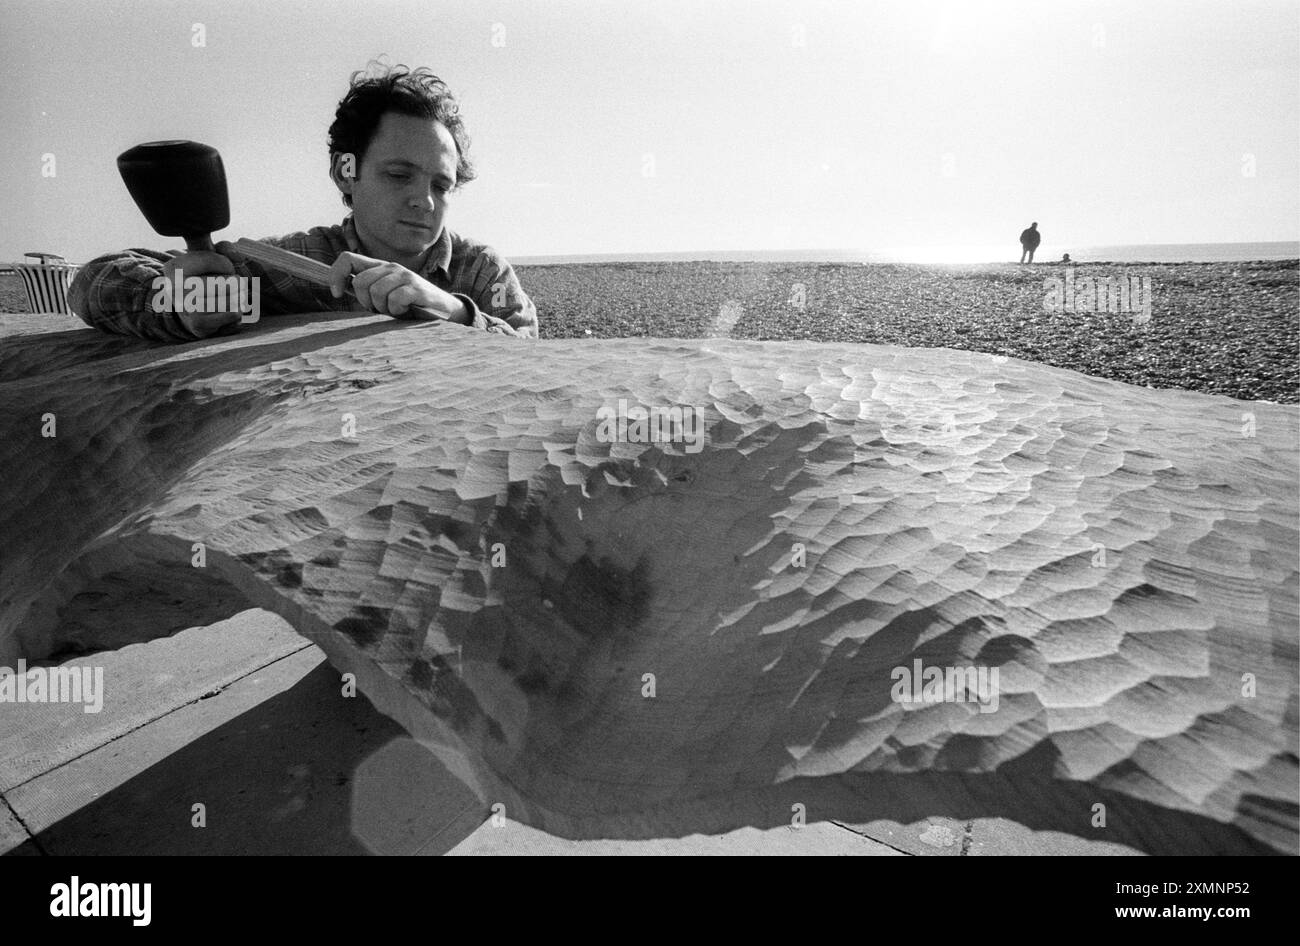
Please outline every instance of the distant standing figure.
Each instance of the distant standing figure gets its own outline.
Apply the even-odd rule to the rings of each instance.
[[[1027,255],[1029,264],[1033,262],[1034,253],[1041,241],[1041,235],[1037,229],[1037,223],[1033,222],[1028,229],[1024,230],[1020,236],[1020,242],[1022,246],[1022,253],[1020,262],[1025,264]]]
[[[1061,263],[1065,264],[1069,264],[1072,262],[1069,254],[1064,252]]]

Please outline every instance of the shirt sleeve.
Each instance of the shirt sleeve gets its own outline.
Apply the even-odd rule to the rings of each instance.
[[[163,276],[163,265],[179,251],[163,252],[137,248],[101,256],[82,266],[69,289],[69,307],[85,323],[104,332],[176,343],[207,337],[191,330],[173,312],[155,310],[155,280]],[[255,261],[244,258],[233,264],[237,277],[255,277],[261,314],[339,310],[353,307],[349,299],[334,299],[329,290],[285,273],[265,268]],[[338,255],[324,233],[314,231],[260,240],[329,264]]]
[[[190,329],[171,311],[155,311],[153,304],[155,280],[162,276],[164,263],[175,253],[161,253],[143,248],[98,257],[80,269],[70,288],[69,308],[88,325],[106,332],[170,342],[185,342],[204,337]],[[492,333],[537,339],[538,323],[535,305],[524,291],[511,265],[490,247],[479,247],[463,277],[451,285],[451,292],[470,312],[469,326]],[[255,277],[261,315],[295,312],[356,310],[356,301],[346,296],[335,300],[328,289],[245,258],[233,264],[236,276]],[[259,240],[330,265],[342,251],[344,239],[326,227],[310,231]]]
[[[489,332],[534,339],[539,338],[539,326],[535,305],[525,292],[512,266],[491,247],[481,247],[468,271],[465,288],[458,287],[451,293],[466,303],[472,317],[471,325]]]
[[[185,342],[199,338],[172,312],[156,311],[152,305],[155,280],[163,275],[163,265],[169,258],[168,254],[137,248],[118,254],[103,255],[85,264],[76,275],[69,290],[69,307],[85,324],[109,333],[132,336],[167,342]]]

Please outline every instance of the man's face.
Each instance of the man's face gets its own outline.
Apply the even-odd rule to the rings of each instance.
[[[370,256],[412,267],[440,235],[447,210],[449,194],[455,185],[458,151],[452,135],[440,122],[388,111],[382,117],[353,181],[336,180],[341,189],[352,194],[354,221],[363,246]]]

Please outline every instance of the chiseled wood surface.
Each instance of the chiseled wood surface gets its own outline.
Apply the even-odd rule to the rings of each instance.
[[[997,817],[1153,852],[1297,852],[1298,409],[1121,385],[1035,364],[947,350],[723,340],[517,341],[449,326],[332,314],[269,318],[237,335],[177,347],[9,317],[1,321],[0,664],[97,644],[80,591],[111,572],[142,584],[190,566],[201,542],[211,583],[233,610],[253,605],[273,610],[322,647],[376,705],[433,747],[456,773],[509,817],[570,837],[652,837],[807,821]],[[629,405],[693,407],[705,416],[706,446],[601,442],[597,409]],[[957,702],[903,704],[892,698],[895,667],[997,667],[998,709]],[[122,609],[105,608],[104,640],[120,646]],[[175,603],[183,627],[189,598]]]

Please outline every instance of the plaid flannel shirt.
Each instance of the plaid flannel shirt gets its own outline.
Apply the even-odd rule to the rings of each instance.
[[[163,274],[163,264],[178,252],[165,253],[135,248],[124,253],[101,256],[83,266],[70,287],[69,306],[86,324],[107,332],[171,342],[191,341],[197,338],[173,313],[153,311],[154,280]],[[444,227],[419,275],[464,302],[473,317],[469,327],[523,338],[538,338],[537,312],[509,263],[492,248],[461,237]],[[335,299],[328,289],[279,271],[267,269],[251,259],[234,264],[237,276],[258,277],[262,316],[295,312],[356,310],[357,302],[349,298]],[[351,214],[341,224],[260,240],[329,265],[344,251],[363,253]]]

